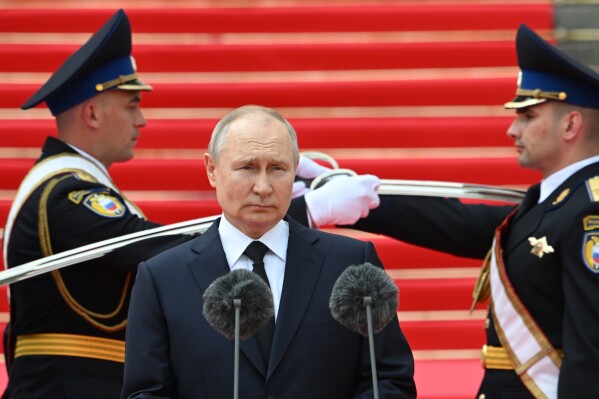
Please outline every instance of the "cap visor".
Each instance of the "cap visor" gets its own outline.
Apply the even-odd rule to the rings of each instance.
[[[125,84],[119,85],[114,88],[116,89],[122,90],[137,91],[152,91],[153,87],[140,81],[141,80],[137,80],[129,82]]]
[[[518,96],[511,101],[504,104],[504,109],[519,109],[528,107],[536,105],[543,103],[547,101],[547,99],[541,98],[537,98]]]

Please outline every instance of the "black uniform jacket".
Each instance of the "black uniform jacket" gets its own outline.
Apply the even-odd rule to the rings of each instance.
[[[9,383],[3,398],[55,398],[102,399],[119,397],[122,385],[123,363],[82,357],[37,355],[17,357],[13,362],[10,358],[16,337],[26,334],[73,334],[124,341],[131,286],[139,263],[169,248],[189,240],[191,236],[173,236],[139,242],[112,252],[100,258],[21,281],[10,286],[10,322],[5,335],[5,350],[9,363]],[[82,179],[73,173],[66,173],[49,180],[34,191],[24,204],[14,223],[8,249],[8,266],[15,266],[43,257],[42,240],[53,254],[95,242],[159,226],[135,215],[128,209],[122,195],[101,184]],[[48,138],[42,150],[41,160],[62,153],[73,154],[75,150],[55,138]],[[39,236],[39,223],[43,214],[47,217],[48,239]],[[85,198],[94,193],[105,203],[95,207]],[[124,212],[110,212],[111,206],[124,206]],[[47,190],[47,198],[41,198],[49,184],[55,184],[54,188]],[[299,203],[299,213],[305,212],[305,204]],[[73,297],[70,306],[64,298]],[[97,317],[91,313],[110,316]]]
[[[592,178],[599,175],[599,162],[584,168],[571,176],[541,203],[528,209],[526,198],[520,211],[511,222],[500,243],[508,275],[513,287],[530,314],[555,348],[563,349],[564,355],[558,383],[558,398],[599,398],[599,332],[599,209],[599,197],[591,192],[596,185]],[[491,247],[494,231],[512,210],[513,206],[494,206],[479,204],[464,204],[457,200],[427,197],[382,196],[380,206],[352,227],[375,233],[380,233],[411,243],[460,256],[483,259]],[[486,370],[480,389],[487,399],[502,398],[532,398],[514,371]],[[545,238],[554,251],[541,257],[532,254],[528,237]],[[491,318],[487,332],[487,345],[501,346]]]

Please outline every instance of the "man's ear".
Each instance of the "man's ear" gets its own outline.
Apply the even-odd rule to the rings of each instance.
[[[564,122],[565,126],[564,133],[564,138],[567,140],[571,140],[579,136],[581,132],[583,124],[583,115],[578,111],[574,110],[567,113],[564,117]]]
[[[84,103],[82,108],[83,118],[86,124],[92,128],[97,129],[99,126],[99,106],[96,102],[92,101],[88,101]]]
[[[204,156],[204,163],[206,168],[207,176],[209,180],[211,187],[215,188],[216,182],[216,164],[213,159],[209,153],[205,153]]]

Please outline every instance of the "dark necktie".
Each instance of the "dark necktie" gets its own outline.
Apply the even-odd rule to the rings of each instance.
[[[248,245],[248,246],[244,252],[244,254],[253,261],[253,272],[259,275],[266,283],[270,287],[269,281],[265,271],[265,268],[263,260],[265,254],[268,250],[268,247],[260,241],[254,241]],[[256,333],[256,337],[265,360],[268,364],[275,326],[274,315],[265,326]]]

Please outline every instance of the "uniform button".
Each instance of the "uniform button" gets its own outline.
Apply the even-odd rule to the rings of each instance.
[[[486,318],[484,323],[484,327],[485,329],[489,329],[490,323],[490,319],[488,318]],[[480,397],[479,399],[481,399]],[[484,399],[483,397],[482,399]]]
[[[485,399],[486,398],[485,394],[480,394],[478,397],[478,399]]]

